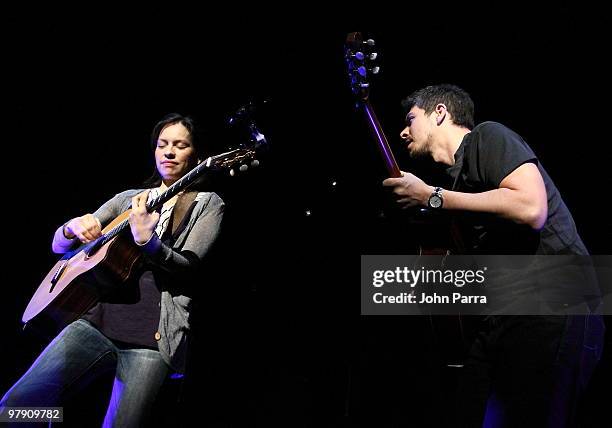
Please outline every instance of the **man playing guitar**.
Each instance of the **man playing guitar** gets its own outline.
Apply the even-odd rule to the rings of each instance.
[[[572,254],[585,256],[589,254],[578,233],[572,217],[559,192],[533,151],[520,136],[502,124],[487,121],[474,127],[474,104],[467,92],[454,85],[443,84],[426,87],[416,91],[404,100],[406,128],[400,133],[412,157],[427,156],[447,166],[447,172],[454,181],[452,188],[446,189],[430,185],[411,173],[401,171],[401,177],[384,179],[383,185],[391,189],[401,207],[420,206],[435,210],[447,210],[455,217],[465,239],[465,252],[473,254],[530,254],[539,255]],[[458,407],[458,426],[503,426],[559,427],[572,426],[577,402],[601,355],[603,343],[603,324],[600,317],[591,315],[529,316],[506,315],[486,317],[464,365]]]

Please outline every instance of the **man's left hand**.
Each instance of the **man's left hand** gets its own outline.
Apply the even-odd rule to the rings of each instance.
[[[422,180],[416,176],[407,172],[401,171],[403,177],[385,179],[383,182],[383,186],[392,188],[393,193],[398,197],[397,202],[403,209],[420,205],[427,206],[427,202],[434,189],[433,187],[428,185]]]

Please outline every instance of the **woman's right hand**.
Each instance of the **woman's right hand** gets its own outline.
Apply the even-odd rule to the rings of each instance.
[[[63,233],[66,238],[71,239],[76,236],[82,243],[87,243],[92,241],[101,236],[102,232],[101,224],[99,220],[91,214],[87,214],[83,216],[74,218],[67,223],[64,227]]]

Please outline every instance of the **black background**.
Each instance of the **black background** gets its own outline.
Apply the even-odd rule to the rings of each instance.
[[[506,124],[527,140],[551,175],[574,216],[583,239],[593,254],[609,254],[610,227],[607,200],[607,92],[605,24],[596,11],[574,9],[562,4],[525,7],[515,4],[466,10],[444,6],[388,6],[383,12],[354,7],[337,18],[324,8],[281,5],[268,9],[227,5],[211,10],[169,4],[137,10],[109,6],[91,10],[24,10],[8,12],[3,45],[4,85],[3,163],[5,195],[5,291],[1,310],[5,336],[0,388],[5,391],[33,361],[44,342],[20,333],[20,316],[33,291],[56,259],[48,247],[55,228],[68,219],[92,211],[116,192],[137,186],[150,173],[151,157],[148,140],[151,127],[165,113],[175,111],[192,115],[208,129],[210,153],[222,151],[234,139],[226,117],[248,99],[269,100],[258,112],[259,124],[273,146],[259,168],[232,180],[218,178],[216,188],[228,204],[221,273],[204,279],[192,374],[182,382],[170,380],[164,395],[182,390],[182,402],[156,407],[160,426],[186,414],[216,426],[409,426],[429,410],[433,427],[450,411],[448,396],[454,385],[454,373],[441,375],[441,387],[422,370],[430,356],[421,343],[428,340],[419,320],[396,317],[359,317],[359,254],[407,254],[415,249],[414,231],[390,212],[389,201],[379,184],[386,175],[361,117],[354,109],[343,60],[343,44],[348,32],[361,31],[377,40],[382,71],[372,85],[371,99],[402,169],[412,171],[432,184],[437,178],[435,167],[408,159],[398,136],[402,126],[401,98],[427,84],[450,82],[466,88],[476,103],[476,121],[493,120]],[[584,426],[598,426],[609,420],[602,397],[610,393],[610,359],[604,356],[582,409]],[[74,426],[97,425],[105,404],[108,382],[102,381],[65,411],[85,418]]]

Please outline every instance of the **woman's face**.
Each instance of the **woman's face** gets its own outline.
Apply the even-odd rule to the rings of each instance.
[[[155,153],[156,167],[164,182],[168,186],[175,182],[197,165],[197,155],[192,143],[192,138],[188,130],[181,123],[176,123],[165,126],[160,133],[157,142]]]

